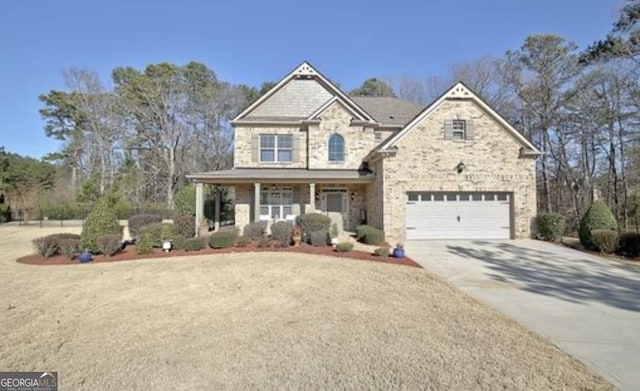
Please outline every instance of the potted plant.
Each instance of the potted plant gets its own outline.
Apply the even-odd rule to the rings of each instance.
[[[78,259],[80,263],[87,263],[91,261],[92,259],[92,254],[86,249],[78,255]]]
[[[299,246],[302,240],[302,231],[299,225],[295,225],[292,232],[292,237],[294,244],[294,246]]]
[[[399,242],[398,242],[393,250],[393,255],[394,257],[399,259],[404,258],[405,254],[403,243]]]

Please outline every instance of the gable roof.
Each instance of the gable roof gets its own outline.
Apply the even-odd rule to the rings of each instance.
[[[268,100],[281,91],[286,88],[302,93],[306,91],[313,91],[316,96],[317,102],[311,102],[318,107],[324,105],[327,101],[336,97],[357,116],[357,119],[368,122],[375,123],[374,118],[348,96],[313,67],[306,60],[287,75],[271,89],[250,106],[244,110],[233,119],[231,123],[245,119],[249,120],[254,118],[247,118],[250,114],[255,111]],[[302,112],[310,109],[306,106],[299,110],[296,116],[292,117],[292,120],[296,121]],[[305,81],[315,81],[314,86]],[[262,116],[256,116],[263,120],[269,118]],[[328,94],[323,94],[322,90],[326,91]],[[310,112],[316,112],[315,108]]]
[[[393,97],[376,97],[359,96],[351,98],[373,116],[375,120],[384,125],[400,127],[405,125],[419,113],[425,107]]]
[[[404,128],[382,146],[378,151],[392,150],[394,146],[412,130],[419,123],[425,118],[432,114],[442,103],[449,99],[468,99],[475,103],[495,120],[513,137],[526,149],[528,154],[542,154],[542,152],[536,147],[523,135],[489,105],[462,82],[458,82],[444,93],[412,119]]]

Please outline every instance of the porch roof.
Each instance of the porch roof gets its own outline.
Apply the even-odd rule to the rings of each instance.
[[[214,171],[187,175],[187,178],[199,183],[220,184],[251,183],[364,183],[373,181],[375,176],[372,172],[360,170],[332,169],[317,169],[259,168],[234,168],[232,169]]]

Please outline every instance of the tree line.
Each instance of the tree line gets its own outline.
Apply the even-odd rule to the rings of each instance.
[[[634,227],[640,210],[640,151],[638,147],[638,121],[640,109],[640,46],[638,20],[640,13],[640,0],[627,2],[608,36],[584,49],[560,36],[549,34],[529,36],[521,46],[497,58],[483,58],[452,66],[446,74],[419,78],[400,75],[367,79],[361,86],[350,91],[350,95],[391,96],[426,105],[457,81],[463,81],[535,143],[544,153],[538,160],[538,210],[563,213],[574,225],[593,199],[604,199],[624,227]],[[213,70],[200,63],[191,62],[185,65],[162,63],[149,65],[140,70],[129,67],[114,68],[108,83],[87,69],[71,68],[64,72],[65,89],[51,91],[40,96],[46,136],[64,142],[59,151],[49,155],[40,166],[32,159],[21,162],[45,174],[26,178],[8,177],[8,159],[15,168],[18,157],[2,152],[0,163],[0,190],[27,205],[38,201],[26,198],[45,192],[48,199],[66,199],[91,202],[108,193],[116,193],[134,205],[150,203],[173,207],[176,192],[186,184],[185,173],[229,168],[232,164],[233,136],[229,120],[276,84],[268,81],[257,87],[233,84],[219,79]],[[38,188],[39,192],[29,192],[28,188]]]

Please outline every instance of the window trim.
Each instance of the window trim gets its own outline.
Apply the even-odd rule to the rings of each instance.
[[[294,203],[293,198],[293,188],[266,188],[260,190],[260,210],[258,211],[260,219],[264,221],[263,216],[268,216],[267,221],[275,221],[286,220],[285,207],[290,208],[291,212],[290,214],[293,215],[293,207]],[[272,203],[272,193],[280,193],[279,203]],[[292,203],[285,203],[281,201],[287,194]],[[273,210],[278,210],[279,219],[273,219]],[[262,211],[263,206],[267,208],[267,214],[263,214]],[[263,195],[266,199],[266,203],[263,203]]]
[[[293,163],[294,159],[294,142],[292,134],[259,134],[258,159],[259,163]],[[291,141],[291,147],[287,148],[279,147],[278,138],[281,137],[290,137]],[[262,160],[262,150],[273,150],[274,160]],[[273,147],[263,147],[263,137],[268,137],[270,136],[274,138],[274,143]],[[278,160],[279,151],[290,151],[291,156],[290,160]]]
[[[331,163],[341,163],[345,161],[345,140],[343,135],[337,133],[333,133],[329,138],[327,145],[328,147],[328,161]],[[332,151],[332,140],[338,140],[342,143],[338,146],[334,145],[334,149],[340,147],[338,151]],[[339,160],[335,158],[339,151]]]
[[[453,119],[451,125],[451,136],[452,140],[457,141],[463,141],[467,139],[467,121],[465,120],[457,119]],[[461,134],[461,138],[456,137],[456,134]],[[456,125],[461,125],[461,128],[456,127]]]

